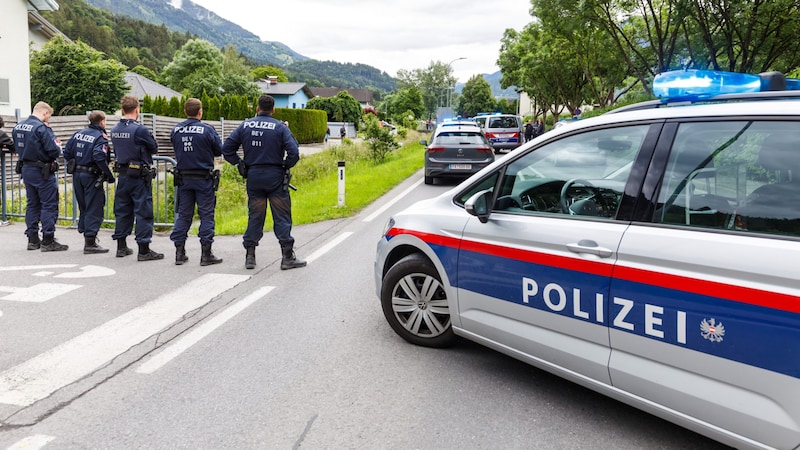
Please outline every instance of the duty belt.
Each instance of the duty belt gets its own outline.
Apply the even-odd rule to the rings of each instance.
[[[23,165],[31,165],[41,168],[51,163],[49,163],[38,161],[26,161],[24,160],[22,161]]]
[[[85,172],[90,173],[95,175],[100,173],[100,170],[95,166],[88,166],[76,165],[74,170],[76,171],[74,172]]]
[[[180,169],[178,171],[179,175],[186,179],[195,180],[201,180],[212,179],[213,175],[211,170],[199,169]]]

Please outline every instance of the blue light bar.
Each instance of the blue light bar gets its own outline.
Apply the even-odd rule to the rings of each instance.
[[[708,96],[712,95],[761,91],[761,78],[757,75],[715,71],[695,70],[690,69],[665,72],[656,76],[653,82],[653,91],[656,96],[662,98],[677,98],[691,96]]]

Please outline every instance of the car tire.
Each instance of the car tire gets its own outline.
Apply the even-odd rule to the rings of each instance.
[[[433,185],[434,183],[434,178],[430,176],[426,175],[424,177],[424,184],[429,185]]]
[[[421,254],[412,254],[395,263],[384,276],[381,291],[381,302],[384,316],[396,333],[412,344],[428,347],[440,348],[452,345],[456,337],[452,329],[447,295],[441,283],[441,278],[432,263]]]

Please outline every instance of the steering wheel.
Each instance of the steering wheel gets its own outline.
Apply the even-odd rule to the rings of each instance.
[[[559,202],[562,213],[572,215],[577,215],[574,211],[570,209],[570,205],[568,202],[568,192],[571,187],[576,184],[581,185],[591,192],[593,197],[602,210],[608,212],[609,210],[608,206],[600,190],[587,180],[576,178],[565,181],[561,189]]]

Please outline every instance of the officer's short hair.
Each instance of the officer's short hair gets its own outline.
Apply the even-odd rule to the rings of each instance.
[[[48,113],[52,114],[54,111],[52,107],[47,103],[43,101],[40,101],[35,104],[33,109],[34,113]]]
[[[273,97],[267,94],[264,94],[259,98],[258,103],[258,107],[260,111],[265,112],[270,112],[274,109],[275,101]]]
[[[98,124],[107,118],[104,112],[99,110],[94,110],[89,113],[88,118],[90,124],[100,125]]]
[[[202,108],[202,103],[199,99],[195,98],[190,98],[185,102],[184,109],[185,114],[189,117],[196,117],[199,113]]]
[[[121,103],[121,107],[123,114],[129,114],[133,112],[139,105],[139,100],[137,97],[130,95],[126,95],[122,97]]]

